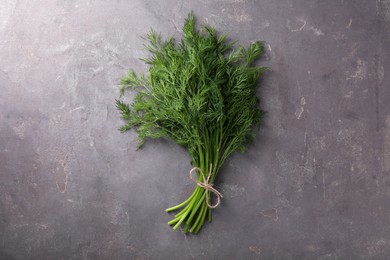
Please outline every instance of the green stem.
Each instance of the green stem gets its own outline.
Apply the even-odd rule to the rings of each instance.
[[[170,212],[178,209],[184,206],[189,203],[189,202],[193,197],[197,191],[197,189],[195,189],[195,190],[189,198],[183,202],[175,206],[169,208],[164,211],[169,212]]]
[[[187,210],[185,214],[181,217],[179,221],[173,228],[175,231],[178,228],[185,219],[189,213],[190,213],[193,206],[196,201],[197,200],[192,200],[189,205],[190,205],[189,210]]]
[[[203,226],[206,212],[207,212],[207,205],[205,202],[204,206],[205,208],[202,213],[200,219],[200,221],[197,227],[194,231],[195,234],[197,234],[202,226]]]
[[[190,230],[191,234],[195,229],[199,223],[204,210],[205,210],[205,208],[203,204],[200,209],[200,211],[195,222],[191,228]]]
[[[197,212],[201,204],[204,203],[205,195],[207,194],[204,192],[200,192],[203,193],[200,197],[197,204],[196,205],[192,210],[191,208],[192,212],[187,221],[185,222],[188,224],[192,223],[191,222],[191,221]]]
[[[198,185],[188,199],[177,205],[166,209],[166,213],[180,209],[180,212],[175,215],[174,219],[167,223],[173,226],[174,231],[184,223],[185,223],[183,230],[184,233],[188,232],[197,233],[203,225],[207,218],[210,223],[212,219],[212,209],[208,207],[206,199],[206,191]],[[209,182],[213,184],[220,167],[221,159],[220,149],[223,142],[223,132],[219,128],[206,133],[203,137],[203,143],[198,144],[197,150],[198,156],[193,159],[195,166],[200,168],[207,180],[210,168],[210,162],[212,165],[212,170]],[[198,181],[204,182],[202,174],[201,175],[198,171],[197,176]],[[209,200],[212,198],[209,195]]]
[[[185,219],[189,212],[186,212],[186,213],[179,221],[173,228],[175,230],[178,228]]]

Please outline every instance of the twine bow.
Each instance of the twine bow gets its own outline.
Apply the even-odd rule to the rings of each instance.
[[[190,170],[189,175],[190,179],[200,187],[204,189],[205,189],[206,195],[206,202],[208,207],[211,208],[216,208],[221,202],[221,198],[223,198],[222,194],[216,189],[214,188],[212,183],[209,183],[211,177],[212,171],[212,164],[210,164],[210,168],[209,173],[206,180],[204,173],[199,167],[195,167]],[[217,201],[214,205],[210,205],[209,200],[209,192],[210,192],[214,193],[217,199]],[[201,176],[202,176],[203,182],[202,182],[197,179],[193,177],[193,172],[197,172],[196,171],[200,172]]]

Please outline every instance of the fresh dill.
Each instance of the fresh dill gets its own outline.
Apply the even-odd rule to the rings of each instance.
[[[259,78],[267,68],[255,66],[252,62],[263,53],[263,44],[259,41],[252,43],[245,49],[242,45],[235,49],[234,42],[227,41],[227,35],[217,35],[216,30],[209,25],[203,24],[200,30],[196,30],[194,15],[190,13],[184,23],[182,40],[176,44],[173,38],[164,41],[159,34],[152,30],[148,35],[147,49],[151,55],[143,60],[149,67],[148,75],[136,74],[132,69],[121,81],[120,95],[123,96],[127,90],[137,90],[131,105],[117,99],[116,104],[125,123],[119,130],[124,132],[133,128],[138,133],[139,147],[142,146],[146,138],[168,138],[187,149],[194,167],[198,167],[207,175],[211,171],[210,183],[214,183],[220,168],[227,158],[235,151],[245,151],[247,145],[255,135],[254,126],[260,123],[263,115],[256,92]],[[197,186],[191,196],[181,204],[167,209],[166,211],[182,210],[168,223],[175,229],[184,224],[184,232],[197,233],[204,223],[206,218],[211,222],[212,210],[206,202],[206,189]],[[198,178],[200,182],[204,181],[198,171]]]

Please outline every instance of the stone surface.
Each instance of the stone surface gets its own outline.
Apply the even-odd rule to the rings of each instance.
[[[0,259],[387,259],[390,252],[390,58],[390,0],[274,1],[225,0],[215,1],[132,1],[53,1],[1,0],[0,8]],[[267,43],[267,53],[259,63],[273,68],[265,75],[259,94],[268,113],[264,124],[248,153],[233,155],[223,168],[217,184],[226,196],[221,207],[214,211],[214,221],[195,236],[172,231],[166,224],[171,217],[164,209],[186,198],[194,187],[187,175],[190,168],[189,158],[183,149],[166,140],[149,141],[142,150],[136,152],[136,137],[134,133],[121,134],[116,130],[121,124],[114,102],[118,95],[117,83],[130,67],[142,72],[146,68],[138,58],[145,56],[142,38],[151,27],[167,36],[180,35],[178,30],[190,9],[194,11],[199,21],[206,21],[243,44],[260,39]]]

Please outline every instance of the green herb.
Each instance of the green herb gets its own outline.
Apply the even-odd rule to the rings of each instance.
[[[119,129],[123,132],[134,128],[138,134],[140,148],[143,144],[146,138],[169,138],[186,148],[192,158],[192,166],[200,168],[205,175],[211,174],[209,183],[214,183],[220,168],[226,159],[235,151],[244,151],[248,142],[254,138],[254,125],[260,123],[263,113],[259,106],[259,100],[256,96],[256,87],[258,79],[267,68],[254,66],[253,61],[263,53],[263,44],[259,42],[251,43],[248,48],[240,47],[234,49],[234,43],[226,40],[227,35],[217,36],[215,29],[204,23],[199,31],[195,28],[194,15],[190,13],[184,23],[182,40],[177,45],[172,38],[164,42],[160,35],[152,30],[148,35],[149,43],[146,47],[152,56],[142,60],[150,66],[148,75],[138,75],[132,70],[121,80],[121,97],[126,90],[134,89],[138,91],[130,105],[118,100],[116,104],[126,124]],[[208,205],[205,199],[211,197],[204,188],[196,186],[195,190],[187,200],[176,206],[166,209],[167,212],[181,210],[168,224],[173,226],[173,230],[184,224],[184,232],[190,231],[196,234],[204,223],[206,218],[211,222],[212,210]],[[198,182],[204,182],[201,172],[197,171]]]

